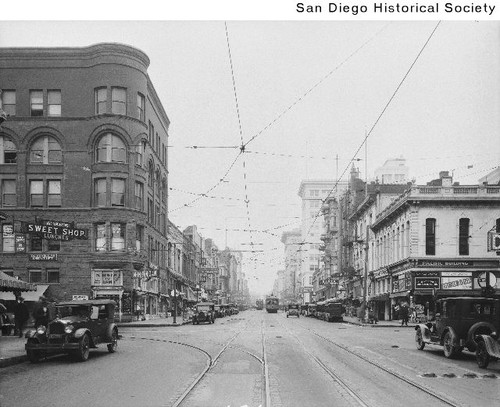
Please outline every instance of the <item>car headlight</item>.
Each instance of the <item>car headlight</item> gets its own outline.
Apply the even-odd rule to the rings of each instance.
[[[64,332],[68,334],[72,333],[74,328],[72,325],[69,325],[64,328]]]
[[[496,338],[498,338],[498,333],[495,331],[494,330],[491,334],[491,337]]]
[[[41,335],[45,334],[46,330],[46,327],[42,325],[38,327],[36,333],[37,331],[37,334]]]

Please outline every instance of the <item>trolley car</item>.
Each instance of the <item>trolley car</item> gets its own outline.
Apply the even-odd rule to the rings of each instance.
[[[277,297],[273,296],[267,296],[265,302],[266,311],[269,313],[277,313],[279,308],[279,300]]]

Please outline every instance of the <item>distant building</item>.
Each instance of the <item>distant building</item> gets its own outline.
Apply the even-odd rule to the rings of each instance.
[[[490,185],[500,185],[500,167],[498,167],[492,171],[485,176],[479,179],[478,182],[481,185],[485,184]]]
[[[409,179],[409,169],[406,165],[406,160],[402,157],[398,158],[394,158],[386,160],[383,166],[376,168],[375,173],[376,181],[381,184],[406,184]]]
[[[284,289],[283,298],[289,302],[298,301],[298,295],[300,291],[300,280],[299,280],[301,261],[301,233],[300,229],[295,229],[291,231],[283,232],[281,239],[281,241],[284,245],[285,262],[284,279]]]

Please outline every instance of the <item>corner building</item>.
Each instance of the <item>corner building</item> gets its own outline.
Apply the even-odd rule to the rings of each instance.
[[[0,126],[0,212],[1,234],[0,269],[9,274],[46,287],[45,295],[57,300],[69,300],[75,297],[112,298],[118,302],[121,317],[143,314],[156,315],[167,310],[168,270],[166,265],[168,168],[167,155],[169,119],[148,76],[149,59],[142,51],[126,45],[104,43],[80,48],[0,48],[0,83],[2,107],[9,117]]]

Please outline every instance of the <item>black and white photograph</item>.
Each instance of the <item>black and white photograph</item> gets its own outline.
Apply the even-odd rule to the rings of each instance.
[[[267,9],[263,1],[213,2],[226,8],[210,8],[201,0],[186,1],[181,8],[131,2],[101,6],[93,0],[84,8],[54,13],[46,4],[19,5],[0,21],[0,407],[420,407],[425,406],[488,407],[500,404],[500,6],[497,2],[392,2],[357,1],[304,3],[280,1]]]

